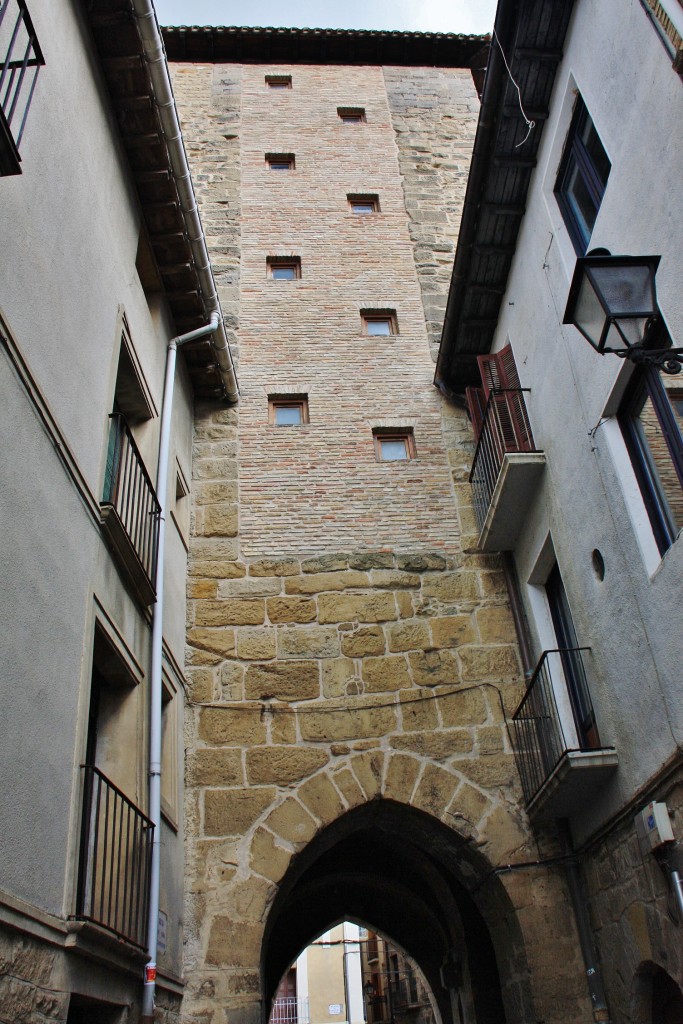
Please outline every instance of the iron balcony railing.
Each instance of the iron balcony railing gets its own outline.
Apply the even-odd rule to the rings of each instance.
[[[138,808],[97,768],[84,764],[83,803],[81,841],[76,918],[95,922],[118,936],[144,949],[146,945],[149,881],[154,826],[151,820]]]
[[[102,506],[108,512],[112,510],[130,545],[136,565],[126,558],[128,571],[135,575],[135,569],[143,575],[150,600],[154,599],[154,586],[158,545],[160,506],[152,483],[133,437],[124,417],[119,412],[110,416],[111,423],[104,492]]]
[[[309,1002],[309,998],[285,997],[279,997],[273,1000],[269,1024],[309,1024],[310,1020]]]
[[[536,452],[533,437],[524,399],[524,392],[530,389],[502,389],[489,392],[470,475],[473,494],[473,502],[480,532],[484,526],[505,455],[511,453]]]
[[[581,692],[584,707],[590,700],[582,654],[591,648],[565,648],[544,652],[535,670],[526,693],[510,722],[514,750],[526,802],[530,803],[568,750],[583,750],[594,749],[593,743],[589,746],[578,737],[578,730],[570,745],[567,741],[555,693],[567,693],[567,714],[571,715],[567,682],[568,675]],[[592,705],[588,710],[592,716]]]
[[[39,71],[44,61],[24,0],[0,0],[0,123],[4,144],[0,157],[1,173],[18,173],[18,152]]]

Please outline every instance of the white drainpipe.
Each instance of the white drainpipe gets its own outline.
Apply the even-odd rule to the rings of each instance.
[[[186,224],[202,295],[208,315],[218,314],[220,318],[213,342],[214,351],[228,399],[234,403],[238,398],[238,387],[232,358],[226,334],[204,234],[199,215],[173,93],[163,44],[152,0],[132,0],[137,27],[142,41],[158,112],[184,219]]]
[[[150,699],[149,796],[148,815],[154,825],[150,878],[148,929],[148,949],[149,961],[145,969],[142,1014],[143,1020],[153,1020],[157,957],[160,875],[160,811],[161,787],[162,679],[164,578],[166,510],[174,385],[177,349],[183,344],[215,332],[219,325],[219,313],[214,312],[208,325],[172,339],[168,343],[160,434],[156,489],[158,500],[161,506],[155,579],[156,601],[153,612]]]

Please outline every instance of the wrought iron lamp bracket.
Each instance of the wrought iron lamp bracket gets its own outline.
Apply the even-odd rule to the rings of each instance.
[[[615,354],[632,362],[637,365],[654,367],[665,373],[674,375],[680,373],[683,368],[683,348],[648,349],[641,346],[635,346],[625,350],[610,350]]]

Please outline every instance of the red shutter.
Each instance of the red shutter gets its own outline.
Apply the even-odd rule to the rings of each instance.
[[[508,345],[499,352],[477,357],[481,375],[484,395],[495,405],[495,419],[498,425],[503,451],[514,452],[535,450],[527,415],[522,391],[511,346]],[[494,412],[492,408],[489,417]]]
[[[486,398],[483,388],[466,387],[466,398],[469,415],[471,420],[475,437],[477,441],[481,432],[486,404]]]

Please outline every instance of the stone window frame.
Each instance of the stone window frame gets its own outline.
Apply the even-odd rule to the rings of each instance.
[[[414,429],[411,425],[402,427],[376,427],[372,429],[375,458],[377,462],[408,462],[414,460],[417,456],[414,434]],[[404,443],[406,455],[405,459],[387,459],[383,457],[382,441],[400,441]]]
[[[292,89],[292,74],[265,74],[265,84],[267,88],[278,90]]]
[[[295,153],[285,153],[267,152],[265,155],[265,162],[267,169],[271,170],[288,172],[296,169]]]
[[[346,124],[352,124],[367,123],[367,118],[365,107],[355,106],[341,106],[337,108],[337,114],[341,123]]]
[[[358,216],[372,216],[381,212],[378,193],[351,193],[347,195],[347,201],[349,206],[350,212]],[[361,204],[372,205],[372,210],[368,211],[360,211],[354,209],[354,204]]]
[[[303,426],[309,424],[310,420],[308,398],[308,394],[304,393],[275,393],[268,396],[268,421],[269,425],[277,427],[292,426]],[[300,422],[297,424],[277,424],[276,417],[278,408],[298,408],[300,411]]]
[[[300,256],[267,256],[266,260],[267,276],[269,280],[283,280],[289,283],[293,280],[297,280],[301,279],[302,273]],[[278,268],[284,268],[291,269],[295,272],[293,278],[277,278],[273,272]]]
[[[385,337],[398,336],[399,330],[396,308],[365,308],[360,310],[362,334],[367,337]],[[389,331],[387,335],[379,334],[372,334],[369,329],[369,324],[378,322],[388,322],[389,326]]]

